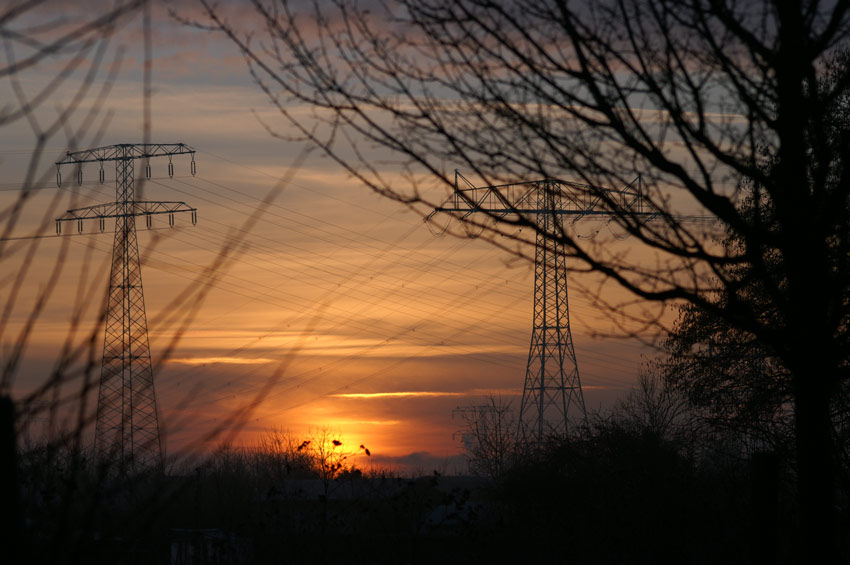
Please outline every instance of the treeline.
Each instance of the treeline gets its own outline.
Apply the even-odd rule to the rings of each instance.
[[[641,374],[637,386],[611,409],[589,415],[587,423],[576,425],[569,439],[552,437],[543,447],[526,445],[505,431],[517,428],[516,414],[511,405],[496,398],[466,414],[465,440],[472,471],[491,480],[488,494],[501,511],[502,529],[490,533],[502,542],[502,552],[524,553],[531,562],[622,563],[792,563],[806,557],[796,543],[796,482],[792,430],[767,437],[749,428],[726,425],[657,372]],[[534,543],[534,539],[559,541],[555,543]],[[846,515],[839,527],[849,530]]]
[[[57,563],[256,563],[418,562],[430,550],[420,544],[434,531],[438,530],[469,500],[470,488],[445,487],[437,475],[422,478],[406,477],[393,470],[358,464],[369,455],[367,446],[350,446],[328,431],[319,431],[304,440],[280,431],[272,431],[255,447],[220,446],[210,453],[171,459],[164,469],[118,473],[114,467],[95,460],[90,451],[64,439],[38,442],[19,448],[17,458],[19,484],[21,560]]]
[[[20,449],[18,464],[26,558],[38,562],[138,563],[456,563],[511,559],[526,563],[716,563],[791,562],[795,557],[794,465],[788,454],[711,425],[681,396],[655,378],[643,377],[635,390],[610,411],[596,415],[570,439],[555,439],[535,449],[505,440],[499,462],[468,437],[471,477],[407,476],[359,463],[367,460],[367,447],[349,445],[326,431],[304,439],[278,431],[269,433],[258,446],[250,448],[223,445],[210,454],[170,462],[167,470],[119,476],[67,442],[48,442]],[[479,421],[469,421],[469,433],[493,432],[485,418],[512,426],[510,407],[492,399],[493,411],[479,411]]]

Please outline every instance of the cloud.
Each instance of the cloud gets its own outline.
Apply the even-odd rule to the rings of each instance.
[[[456,475],[465,472],[468,467],[468,458],[463,454],[440,455],[427,451],[416,451],[399,456],[391,456],[373,455],[372,460],[375,465],[391,467],[411,476],[431,475],[435,470],[444,475]]]
[[[521,391],[518,389],[501,389],[497,390],[487,389],[473,389],[473,390],[461,392],[455,391],[402,391],[386,392],[364,393],[341,393],[329,395],[334,398],[355,399],[411,398],[420,398],[453,397],[474,396],[478,395],[487,396],[495,395],[508,397],[519,396]],[[622,386],[594,385],[583,385],[582,388],[588,390],[623,390]]]
[[[400,424],[402,420],[338,420],[334,423],[341,428],[350,425],[386,426],[395,426]]]
[[[390,392],[368,393],[344,393],[331,395],[334,397],[343,398],[371,399],[380,398],[397,398],[420,397],[440,397],[465,396],[467,393],[459,392],[427,391],[406,391],[402,392]]]
[[[274,363],[277,360],[266,358],[223,357],[194,357],[192,358],[182,358],[168,359],[167,362],[172,363],[177,363],[191,365],[224,364],[245,365]]]

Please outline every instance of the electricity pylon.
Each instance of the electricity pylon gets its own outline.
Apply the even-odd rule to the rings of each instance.
[[[167,156],[169,177],[173,177],[173,155],[191,154],[191,173],[195,175],[194,149],[182,143],[174,144],[122,144],[68,153],[65,158],[57,162],[57,184],[61,186],[61,165],[77,165],[77,182],[82,184],[82,167],[84,163],[100,163],[99,179],[102,184],[105,179],[104,162],[115,162],[115,202],[70,210],[56,220],[58,235],[64,222],[77,222],[78,231],[82,232],[84,220],[97,219],[102,233],[107,218],[115,218],[114,242],[105,316],[104,344],[98,398],[94,445],[96,454],[101,460],[125,470],[126,466],[137,469],[161,468],[163,457],[150,352],[135,220],[139,216],[145,216],[148,229],[153,215],[169,214],[169,225],[174,226],[174,213],[191,212],[193,225],[197,220],[197,210],[182,202],[150,201],[135,201],[135,160],[146,160],[145,177],[151,177],[150,158]]]
[[[614,217],[611,204],[616,203],[617,213],[651,217],[659,214],[644,201],[640,177],[622,190],[606,189],[557,180],[549,180],[481,187],[474,187],[456,171],[454,191],[447,201],[431,213],[425,221],[442,212],[465,218],[474,213],[484,213],[496,218],[517,215],[534,218],[536,233],[533,326],[520,410],[518,434],[520,441],[539,445],[549,436],[566,437],[576,420],[586,421],[586,412],[579,371],[570,328],[567,275],[563,242],[546,234],[564,234],[563,216],[573,216],[575,220],[586,216]],[[468,188],[458,187],[458,177],[468,183]],[[571,421],[570,417],[576,410],[580,414]]]

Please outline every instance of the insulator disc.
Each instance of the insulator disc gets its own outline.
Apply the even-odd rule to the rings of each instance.
[[[196,163],[194,159],[190,162],[190,167],[191,175],[194,176],[195,176],[196,172]]]
[[[169,162],[168,167],[168,173],[170,178],[173,178],[174,171],[174,167],[172,162]]]
[[[105,172],[103,168],[101,168],[99,172],[99,180],[101,184],[103,184],[105,180]]]
[[[145,172],[146,174],[146,178],[149,179],[151,178],[151,168],[149,164],[147,165],[146,166]]]
[[[57,187],[61,187],[61,174],[57,169],[57,177],[56,175],[57,183]]]
[[[146,222],[146,226],[149,230],[151,228],[152,224],[152,218],[150,215],[146,215],[145,218]]]

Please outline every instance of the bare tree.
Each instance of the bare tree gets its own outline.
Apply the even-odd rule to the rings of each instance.
[[[637,385],[626,395],[618,401],[612,411],[613,416],[632,428],[654,435],[661,441],[682,444],[682,448],[691,454],[695,438],[700,432],[699,416],[693,409],[684,395],[675,389],[658,374],[650,371],[642,371],[638,376]]]
[[[512,410],[511,403],[493,395],[489,395],[485,404],[460,407],[456,411],[462,419],[463,427],[458,433],[469,458],[469,468],[472,473],[498,481],[504,478],[506,474],[518,461],[524,442],[518,441],[517,430],[519,425],[516,412]]]
[[[574,197],[594,199],[634,241],[652,253],[623,255],[561,229],[544,235],[563,244],[575,270],[595,270],[641,299],[662,305],[674,300],[698,306],[769,346],[791,374],[797,444],[802,533],[806,551],[835,552],[830,401],[848,376],[848,216],[847,135],[828,136],[829,107],[845,97],[850,81],[850,68],[833,64],[835,51],[848,43],[848,2],[625,0],[582,3],[559,1],[425,0],[370,3],[342,0],[326,3],[252,1],[257,20],[248,34],[207,0],[200,0],[207,15],[200,24],[224,32],[243,50],[253,76],[284,118],[284,128],[270,128],[273,134],[309,140],[371,189],[412,206],[441,203],[428,186],[452,187],[451,168],[471,170],[487,185],[543,178],[572,178],[585,184]],[[493,242],[522,254],[535,240],[517,232],[535,234],[535,218],[521,214],[495,214],[487,222],[468,216],[465,222],[480,224]],[[645,199],[660,213],[656,221],[644,222],[597,187],[624,186],[643,174]],[[695,209],[713,216],[741,245],[721,246],[700,227],[678,221],[677,214]],[[757,277],[775,315],[766,320],[736,283],[735,269],[743,264]],[[752,197],[755,207],[744,212],[739,204]],[[835,80],[819,80],[828,71]]]
[[[296,452],[303,452],[321,479],[323,488],[323,497],[326,502],[332,483],[339,478],[351,474],[356,474],[360,471],[350,460],[362,453],[371,457],[371,451],[362,444],[355,450],[344,447],[339,435],[328,428],[322,428],[312,432],[309,439],[305,440],[296,448]]]
[[[69,193],[57,190],[37,216],[31,208],[39,189],[53,181],[53,159],[58,146],[72,150],[100,139],[110,119],[106,104],[124,57],[114,37],[141,12],[145,1],[130,0],[93,10],[72,12],[45,1],[9,2],[0,9],[0,86],[6,95],[0,109],[0,127],[6,132],[14,131],[20,146],[4,153],[24,162],[21,185],[5,190],[0,208],[0,311],[0,398],[4,407],[3,434],[10,442],[0,461],[0,477],[8,494],[8,552],[13,562],[39,556],[55,558],[72,548],[65,535],[80,508],[97,508],[97,499],[78,503],[70,486],[85,482],[86,450],[82,442],[92,413],[86,401],[92,389],[99,324],[85,324],[93,296],[83,273],[93,264],[91,247],[83,260],[64,341],[58,345],[52,365],[39,380],[22,379],[21,368],[44,311],[66,272],[70,241],[64,240],[50,250],[43,240],[53,231],[53,221]],[[45,487],[52,482],[47,477],[54,468],[60,468],[69,486],[53,490],[61,501],[43,497],[43,506],[63,517],[39,524],[39,540],[24,524],[22,513],[16,513],[17,498],[25,481]],[[19,435],[33,424],[55,432],[41,450],[23,446]],[[34,293],[30,292],[41,257],[53,256],[54,262]],[[25,456],[20,463],[23,473],[14,477],[18,447],[41,455],[35,464]],[[21,501],[29,520],[41,517],[28,506],[28,500]],[[28,547],[27,538],[38,542],[37,552]],[[81,189],[72,190],[71,201],[81,198]],[[86,531],[88,522],[77,522],[77,531]],[[8,176],[9,164],[4,155],[2,164]],[[26,219],[41,217],[35,226]]]
[[[47,0],[6,1],[0,9],[0,90],[4,95],[0,104],[0,128],[19,145],[0,156],[7,178],[0,203],[0,401],[3,443],[0,458],[0,481],[11,499],[3,530],[12,533],[8,549],[11,560],[78,561],[102,534],[107,539],[117,531],[140,535],[170,502],[168,490],[135,492],[148,476],[107,480],[108,470],[95,464],[87,448],[96,415],[96,394],[100,371],[104,321],[103,298],[108,262],[97,263],[94,243],[89,240],[75,267],[68,260],[72,242],[81,243],[84,238],[65,237],[48,242],[54,236],[54,221],[65,208],[90,203],[93,195],[82,183],[66,182],[56,188],[56,159],[66,152],[100,145],[111,125],[112,91],[123,68],[127,51],[139,47],[143,80],[139,112],[143,124],[137,136],[149,143],[151,130],[152,38],[152,0],[125,0],[94,2],[81,6]],[[174,332],[159,352],[159,361],[167,359],[230,260],[242,250],[242,235],[227,241],[202,272],[151,323]],[[234,411],[199,444],[240,426],[269,388]],[[105,508],[123,508],[134,493],[143,501],[125,520],[96,523]],[[34,351],[42,322],[55,323],[64,333],[48,351]],[[64,300],[68,318],[44,320],[56,298]],[[23,437],[40,429],[46,440],[33,446],[24,445]],[[19,185],[8,186],[11,159],[17,160]],[[249,229],[261,214],[260,208],[242,227]],[[42,365],[35,371],[25,364],[36,356]],[[15,512],[15,499],[23,491],[22,512]],[[268,194],[267,204],[285,184],[285,179]],[[52,497],[39,494],[50,485]],[[116,555],[132,547],[115,548]],[[133,44],[139,30],[142,40]],[[141,198],[142,180],[136,193]]]

